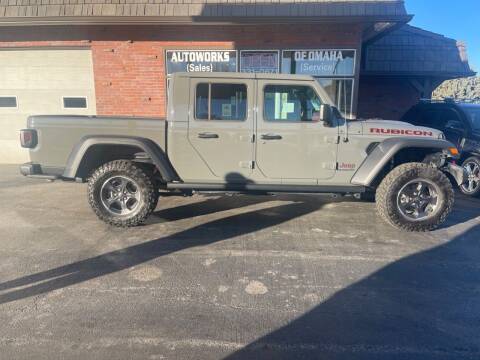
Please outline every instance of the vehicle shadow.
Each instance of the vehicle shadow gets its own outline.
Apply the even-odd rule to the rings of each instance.
[[[322,205],[320,201],[304,200],[263,208],[229,216],[202,224],[174,234],[97,256],[45,271],[0,283],[0,304],[2,304],[52,291],[132,267],[145,262],[189,248],[203,246],[231,239],[238,236],[256,232],[266,228],[272,227],[320,209]]]
[[[386,266],[363,279],[341,290],[300,317],[260,338],[227,357],[228,360],[245,359],[404,359],[480,359],[480,310],[479,291],[480,267],[477,262],[480,257],[480,224],[442,245],[407,257]]]
[[[454,207],[451,213],[445,222],[440,228],[447,228],[453,226],[457,224],[463,223],[473,219],[480,215],[479,207],[480,209],[480,199],[476,198],[470,197],[461,193],[460,191],[456,191],[455,196],[455,202]]]
[[[153,215],[151,222],[155,222],[159,220],[174,221],[212,214],[219,212],[248,206],[276,200],[276,197],[267,195],[261,196],[228,195],[215,196],[210,197],[206,195],[202,195],[203,199],[197,202],[191,202],[187,204],[159,210],[154,212]]]

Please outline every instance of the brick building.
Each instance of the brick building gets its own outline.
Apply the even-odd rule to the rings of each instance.
[[[446,79],[471,75],[463,46],[450,39],[405,25],[413,17],[406,12],[403,1],[395,0],[295,0],[238,0],[234,1],[218,0],[0,0],[0,141],[0,162],[22,162],[26,155],[18,149],[18,129],[23,127],[28,114],[66,114],[130,115],[156,117],[164,117],[167,102],[166,91],[169,76],[176,71],[254,71],[311,74],[324,86],[347,117],[380,117],[397,118],[421,97],[428,97],[436,85]]]

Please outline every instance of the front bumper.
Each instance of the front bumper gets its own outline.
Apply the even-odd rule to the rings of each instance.
[[[455,180],[456,181],[458,186],[462,185],[463,184],[467,181],[468,177],[468,175],[465,168],[462,167],[452,163],[448,163],[441,169],[445,172],[449,173]]]

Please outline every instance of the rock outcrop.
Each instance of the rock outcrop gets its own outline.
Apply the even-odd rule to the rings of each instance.
[[[434,99],[454,98],[456,100],[467,100],[471,101],[480,102],[480,77],[471,77],[467,78],[462,78],[458,79],[448,80],[443,83],[433,92],[432,97]]]

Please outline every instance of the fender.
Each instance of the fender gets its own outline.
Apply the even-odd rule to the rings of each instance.
[[[399,151],[406,148],[421,148],[443,150],[447,150],[451,147],[455,147],[453,144],[445,140],[435,139],[413,138],[389,138],[380,143],[367,157],[353,176],[351,183],[356,185],[369,186],[387,163],[391,160],[394,155]]]
[[[90,135],[82,138],[74,147],[68,158],[65,170],[63,174],[63,178],[75,178],[82,160],[90,147],[96,145],[125,145],[138,147],[148,154],[154,164],[158,169],[163,178],[166,182],[170,182],[179,178],[169,161],[163,150],[154,142],[152,140],[140,137],[122,136],[94,135]]]

